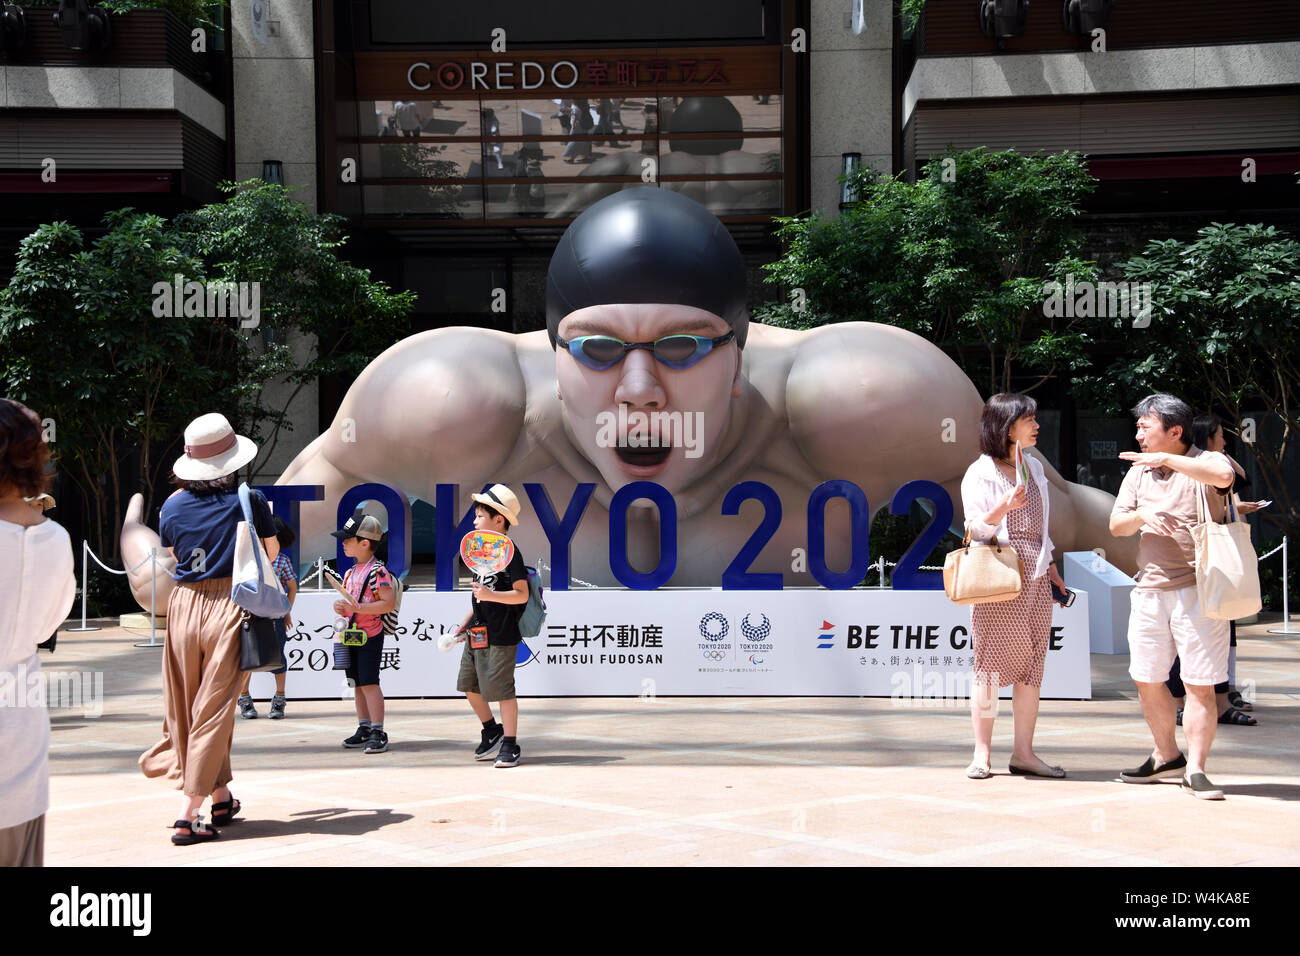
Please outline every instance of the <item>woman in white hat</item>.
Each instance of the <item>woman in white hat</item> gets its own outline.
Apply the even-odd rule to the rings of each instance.
[[[198,808],[211,795],[213,825],[228,825],[241,808],[227,786],[231,779],[230,756],[235,713],[233,704],[239,685],[241,609],[230,600],[237,525],[243,518],[237,492],[237,471],[256,457],[257,444],[235,433],[225,416],[215,413],[196,418],[184,431],[185,454],[173,464],[173,482],[180,488],[162,504],[159,522],[160,542],[177,559],[176,586],[169,599],[163,661],[164,737],[139,759],[146,777],[165,776],[183,790],[182,813],[173,825],[172,843],[184,845],[215,839],[219,831],[204,825]],[[271,511],[260,491],[251,494],[254,527],[272,561],[279,551]]]

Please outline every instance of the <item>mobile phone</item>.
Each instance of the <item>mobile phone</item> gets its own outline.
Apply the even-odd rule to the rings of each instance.
[[[1068,608],[1074,603],[1076,596],[1076,592],[1068,588],[1064,590],[1057,586],[1055,582],[1049,582],[1053,599],[1064,608]]]

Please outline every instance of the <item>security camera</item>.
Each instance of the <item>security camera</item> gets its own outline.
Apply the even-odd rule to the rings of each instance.
[[[978,12],[981,29],[986,36],[1000,40],[1023,35],[1026,25],[1029,6],[1029,0],[981,0]]]
[[[1111,12],[1115,4],[1115,0],[1063,0],[1063,21],[1067,31],[1082,36],[1091,36],[1093,29],[1105,29]]]
[[[52,16],[61,34],[65,47],[75,51],[105,50],[111,43],[111,26],[108,12],[100,6],[90,6],[86,0],[60,0],[59,8]]]
[[[0,51],[15,51],[25,45],[27,34],[27,27],[23,8],[16,4],[1,4],[0,9]]]

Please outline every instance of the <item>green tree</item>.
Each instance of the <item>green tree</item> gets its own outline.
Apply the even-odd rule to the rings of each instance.
[[[189,356],[230,333],[201,322],[160,319],[150,309],[154,279],[179,271],[196,272],[196,264],[170,243],[164,219],[123,209],[106,216],[107,233],[87,249],[81,232],[64,221],[44,225],[22,241],[12,281],[0,294],[0,350],[5,353],[3,393],[23,401],[52,423],[52,446],[68,478],[78,485],[91,510],[88,522],[92,546],[102,555],[121,522],[122,465],[134,450],[141,455],[141,474],[152,477],[151,449],[175,419],[192,413],[204,382],[186,382]],[[199,364],[195,370],[201,375],[211,367]]]
[[[771,281],[802,292],[807,304],[801,311],[797,300],[758,312],[760,320],[799,329],[848,320],[884,322],[906,328],[949,348],[974,381],[985,381],[990,393],[1010,389],[1013,376],[1031,369],[1039,377],[1024,390],[1034,389],[1063,370],[1086,366],[1084,320],[1049,316],[1044,306],[1046,281],[1095,280],[1095,264],[1080,259],[1084,239],[1073,223],[1095,183],[1078,153],[1030,156],[978,148],[931,159],[915,184],[898,177],[880,178],[867,168],[850,179],[860,199],[834,220],[820,215],[778,219],[786,254],[767,268]]]
[[[22,241],[13,278],[0,296],[0,393],[20,399],[54,424],[53,445],[64,473],[79,486],[87,503],[88,536],[97,553],[107,555],[121,525],[126,465],[137,458],[148,514],[160,496],[154,482],[177,453],[184,425],[202,413],[220,409],[238,430],[257,439],[268,454],[293,398],[269,408],[264,395],[269,382],[286,378],[297,389],[320,374],[354,374],[407,331],[405,316],[415,301],[413,292],[396,293],[338,256],[341,216],[312,216],[281,187],[256,182],[243,189],[223,183],[231,197],[169,221],[127,209],[107,214],[105,234],[88,247],[79,231],[63,221],[44,225]],[[210,298],[176,312],[170,291],[177,279],[214,288],[217,282],[259,284],[259,313],[251,319],[213,308]]]
[[[1140,253],[1120,265],[1129,281],[1151,283],[1153,308],[1148,328],[1124,328],[1125,353],[1101,375],[1079,381],[1082,394],[1104,410],[1118,413],[1149,392],[1173,392],[1201,410],[1214,410],[1225,419],[1225,431],[1245,439],[1258,464],[1274,507],[1259,517],[1296,539],[1300,517],[1286,480],[1287,453],[1300,429],[1300,243],[1274,226],[1214,223],[1199,230],[1194,241],[1171,239],[1150,241]]]
[[[221,24],[223,11],[228,5],[228,0],[100,0],[96,5],[104,7],[109,13],[121,15],[137,10],[161,9],[170,11],[187,26],[199,26],[211,29]],[[27,0],[25,6],[44,7],[58,7],[60,0]]]
[[[263,443],[254,472],[269,458],[283,430],[292,428],[286,411],[303,388],[323,375],[357,376],[373,358],[409,332],[407,316],[416,301],[414,292],[396,292],[339,256],[346,239],[342,232],[344,217],[334,214],[312,214],[283,187],[254,180],[221,184],[230,198],[178,216],[172,228],[179,247],[202,262],[207,277],[228,281],[260,283],[260,331],[267,344],[267,362],[255,378],[242,380],[247,404],[241,408],[239,425]],[[280,374],[294,387],[278,408],[267,405],[265,385]]]

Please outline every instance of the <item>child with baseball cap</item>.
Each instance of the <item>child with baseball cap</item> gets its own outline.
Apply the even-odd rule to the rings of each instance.
[[[343,741],[343,746],[350,749],[361,748],[368,754],[385,752],[388,748],[388,735],[383,731],[384,701],[379,679],[384,637],[382,615],[395,609],[395,597],[392,576],[375,554],[375,549],[384,541],[384,533],[378,518],[357,511],[342,528],[330,534],[342,541],[345,554],[356,562],[345,574],[342,587],[351,595],[350,600],[340,598],[333,603],[334,612],[349,620],[349,626],[365,631],[365,645],[350,647],[352,660],[344,672],[353,689],[359,726],[355,733]]]
[[[494,766],[500,768],[517,766],[521,752],[517,742],[518,707],[515,691],[514,674],[518,645],[522,639],[518,624],[520,614],[529,597],[527,572],[523,558],[517,546],[506,569],[474,583],[471,611],[454,634],[458,637],[468,632],[457,681],[457,690],[464,693],[483,726],[481,741],[474,754],[476,761],[492,759],[499,743]],[[474,529],[505,534],[519,523],[520,504],[515,494],[503,484],[494,484],[485,493],[472,495],[475,505]],[[495,721],[490,705],[490,701],[500,701],[502,723]]]

